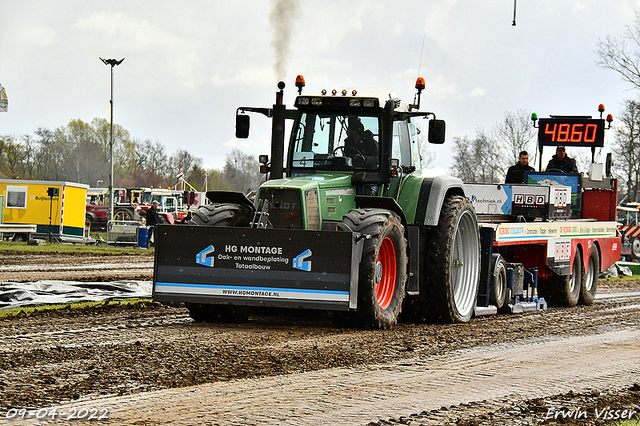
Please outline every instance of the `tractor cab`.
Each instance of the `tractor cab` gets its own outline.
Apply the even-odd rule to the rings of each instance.
[[[282,102],[284,83],[280,82],[276,104],[273,109],[243,107],[238,109],[235,134],[239,137],[248,137],[249,121],[245,112],[258,112],[274,118],[274,133],[271,159],[266,155],[260,156],[261,170],[269,175],[269,180],[279,180],[286,175],[287,179],[319,179],[323,176],[350,176],[349,185],[360,189],[368,187],[366,195],[390,195],[389,187],[398,187],[397,182],[392,183],[395,178],[421,171],[418,141],[418,129],[414,120],[421,118],[429,118],[428,139],[430,143],[444,143],[445,125],[444,120],[437,120],[433,112],[418,112],[420,95],[424,87],[424,79],[419,78],[416,84],[417,92],[412,105],[391,96],[392,89],[335,89],[330,92],[324,90],[318,95],[303,95],[304,79],[299,75],[295,83],[300,92],[295,101],[295,109],[286,110]],[[282,169],[284,149],[284,136],[278,141],[278,129],[285,126],[275,124],[286,119],[294,120],[287,153],[287,163]]]

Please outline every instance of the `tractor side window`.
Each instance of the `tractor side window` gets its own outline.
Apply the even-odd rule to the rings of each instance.
[[[418,136],[419,136],[420,131],[413,121],[410,120],[408,124],[409,133],[411,146],[411,165],[415,166],[417,171],[421,171],[421,160],[419,140]]]
[[[163,207],[169,211],[172,211],[176,209],[177,208],[177,204],[176,199],[171,197],[168,197],[163,200]]]
[[[399,164],[402,166],[411,166],[411,151],[409,133],[406,121],[395,121],[393,125],[392,153],[391,157],[399,160]]]

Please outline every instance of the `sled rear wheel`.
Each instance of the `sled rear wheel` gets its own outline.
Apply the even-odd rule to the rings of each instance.
[[[597,290],[600,270],[600,258],[598,249],[593,243],[588,260],[588,268],[585,274],[581,288],[579,300],[579,304],[589,305],[593,304]]]
[[[538,288],[538,294],[546,300],[549,305],[554,306],[558,306],[571,307],[576,305],[579,300],[582,284],[584,277],[584,267],[582,263],[582,259],[581,252],[576,249],[574,257],[573,268],[573,273],[569,275],[555,275],[548,279],[539,281]]]

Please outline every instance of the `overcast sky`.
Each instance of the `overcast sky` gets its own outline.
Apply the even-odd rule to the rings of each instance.
[[[272,106],[278,79],[286,81],[285,103],[292,106],[295,95],[294,76],[304,74],[307,94],[344,86],[393,87],[395,96],[411,102],[416,78],[422,75],[427,82],[421,106],[447,121],[447,143],[433,148],[438,167],[449,168],[453,136],[474,138],[477,128],[491,129],[509,111],[524,109],[537,112],[540,117],[558,114],[598,116],[597,105],[602,102],[615,118],[620,112],[623,100],[638,96],[614,72],[597,67],[596,43],[608,35],[620,36],[633,19],[638,0],[520,0],[517,4],[517,25],[512,27],[514,0],[388,0],[283,0],[286,12],[277,21],[291,30],[286,61],[278,61],[273,43],[275,30],[270,19],[274,1],[140,1],[0,0],[0,80],[9,98],[9,112],[0,113],[0,135],[32,135],[39,126],[54,130],[77,118],[89,123],[94,117],[109,119],[110,71],[97,57],[126,60],[114,69],[114,122],[128,130],[133,138],[162,143],[170,155],[183,148],[202,160],[206,168],[222,168],[226,154],[236,148],[253,155],[269,153],[269,120],[259,115],[252,116],[252,135],[247,141],[234,138],[234,119],[237,106]]]

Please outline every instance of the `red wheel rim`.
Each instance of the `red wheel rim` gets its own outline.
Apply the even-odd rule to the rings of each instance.
[[[397,272],[397,259],[394,245],[392,240],[388,237],[383,240],[378,256],[376,267],[376,295],[378,304],[382,309],[386,309],[390,304],[393,298],[395,291]]]

